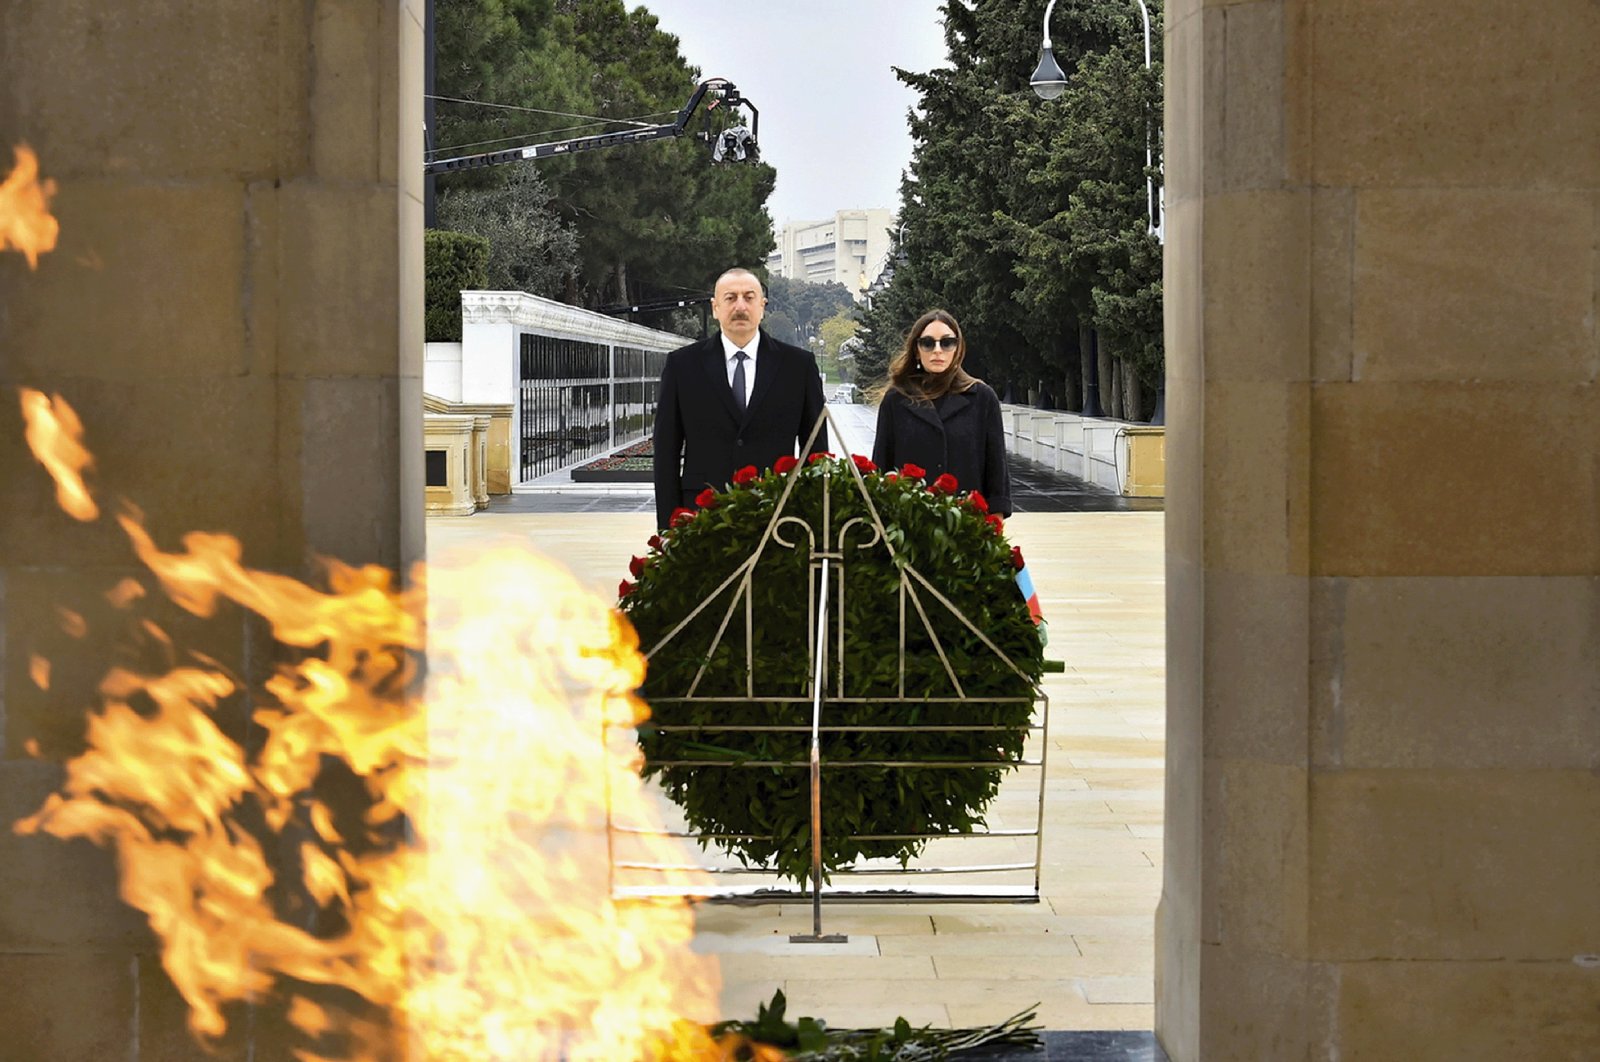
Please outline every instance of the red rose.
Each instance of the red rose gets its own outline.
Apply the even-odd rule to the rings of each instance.
[[[831,459],[835,456],[833,453],[824,451],[811,454],[808,459],[808,464],[827,459]]]
[[[868,458],[858,454],[853,454],[852,460],[858,470],[863,474],[869,474],[877,471],[877,466]]]
[[[758,470],[753,466],[745,466],[734,473],[732,479],[733,484],[741,486],[747,484],[758,478],[759,474]]]
[[[797,459],[792,456],[786,455],[778,458],[773,467],[774,472],[780,475],[787,473],[795,468],[798,463]]]
[[[946,473],[940,475],[929,488],[936,493],[953,494],[958,488],[958,481],[953,475]]]
[[[715,490],[709,487],[700,492],[695,499],[696,505],[703,509],[712,508],[717,504],[717,495]]]
[[[660,550],[664,544],[662,538],[658,535],[652,535],[647,541],[647,546],[652,550]]]
[[[669,526],[675,528],[680,527],[692,521],[696,515],[695,511],[683,507],[679,507],[674,509],[669,520]]]
[[[885,480],[890,481],[896,481],[900,478],[898,473],[892,471],[885,474]]]
[[[642,577],[645,565],[644,558],[637,556],[633,556],[629,563],[629,568],[630,574],[636,578]]]
[[[920,479],[926,477],[926,470],[912,463],[905,463],[900,470],[902,476],[909,478]]]
[[[1011,558],[1013,566],[1017,570],[1021,570],[1025,564],[1020,546],[1013,546],[1011,552]]]
[[[975,510],[981,514],[986,514],[990,511],[987,501],[981,493],[977,491],[972,491],[967,496],[966,500]]]
[[[619,585],[618,592],[619,599],[624,598],[633,592],[636,587],[634,583],[627,580],[622,580]]]
[[[995,533],[999,534],[1003,533],[1004,521],[998,514],[990,514],[985,518],[987,523],[991,526]]]

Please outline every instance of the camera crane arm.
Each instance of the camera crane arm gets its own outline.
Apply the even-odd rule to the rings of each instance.
[[[753,117],[750,139],[754,140],[759,130],[759,111],[741,95],[733,83],[720,77],[701,82],[672,122],[619,131],[425,162],[424,175],[434,175],[507,163],[572,154],[585,151],[683,136],[688,130],[688,124],[697,108],[709,96],[711,101],[707,106],[707,123],[709,127],[709,112],[720,106],[735,108],[742,105],[750,110]],[[710,140],[709,128],[703,136]]]

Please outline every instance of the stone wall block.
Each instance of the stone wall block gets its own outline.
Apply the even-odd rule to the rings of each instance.
[[[99,175],[187,180],[223,177],[254,179],[275,172],[281,160],[283,142],[304,137],[303,110],[282,106],[285,94],[292,99],[303,64],[285,63],[281,46],[298,32],[298,6],[266,0],[252,4],[109,4],[95,0],[16,0],[0,16],[0,67],[17,91],[0,94],[0,129],[28,141],[40,154],[45,171],[66,181]]]
[[[399,317],[395,309],[402,290],[398,246],[400,217],[394,188],[298,182],[280,189],[280,260],[296,264],[279,274],[279,372],[294,376],[377,376],[395,373],[400,346]],[[420,367],[421,346],[415,354]]]
[[[1285,55],[1285,6],[1277,0],[1227,6],[1211,16],[1222,21],[1222,94],[1211,106],[1221,105],[1217,166],[1207,168],[1207,192],[1279,189],[1287,179],[1286,110],[1284,103]]]
[[[1600,620],[1600,580],[1582,576],[1535,578],[1407,578],[1351,580],[1344,599],[1339,676],[1341,764],[1354,768],[1600,768]]]
[[[1349,189],[1317,188],[1311,191],[1311,259],[1310,307],[1311,379],[1318,381],[1348,382],[1352,377],[1355,196]]]
[[[384,130],[382,95],[386,89],[394,93],[397,59],[393,29],[386,38],[380,31],[382,11],[393,4],[375,4],[365,0],[313,0],[311,7],[310,74],[311,162],[316,179],[367,183],[379,178],[380,158],[384,151],[395,152],[393,133]]]
[[[1308,866],[1308,780],[1304,766],[1288,767],[1249,761],[1206,759],[1205,801],[1212,818],[1202,840],[1207,886],[1202,896],[1201,923],[1204,943],[1292,957],[1307,955]]]
[[[1600,173],[1600,81],[1593,77],[1592,58],[1600,36],[1600,7],[1585,0],[1554,0],[1533,10],[1498,0],[1461,0],[1450,5],[1447,24],[1438,22],[1438,9],[1420,0],[1369,3],[1364,0],[1323,0],[1313,7],[1316,184],[1343,186],[1595,186]]]
[[[1343,771],[1313,775],[1311,813],[1312,944],[1316,958],[1344,962],[1379,960],[1477,960],[1502,959],[1565,961],[1592,950],[1600,934],[1600,903],[1595,903],[1600,874],[1600,775],[1590,771],[1520,770]],[[1433,1010],[1416,1009],[1434,1030],[1448,1025]]]
[[[298,449],[281,456],[291,466],[302,513],[315,514],[315,524],[301,528],[300,537],[307,556],[330,555],[348,562],[375,562],[397,569],[403,563],[394,529],[401,525],[400,461],[379,461],[380,455],[392,455],[400,433],[399,383],[398,379],[313,379],[281,387],[279,423],[292,426]],[[347,473],[351,467],[370,470],[356,478]],[[420,454],[420,431],[415,441]]]
[[[1308,437],[1309,400],[1307,384],[1211,383],[1205,389],[1203,496],[1205,512],[1233,514],[1227,521],[1208,520],[1204,544],[1207,569],[1264,574],[1293,574],[1307,571],[1310,515]]]
[[[1595,463],[1600,441],[1600,399],[1589,386],[1460,385],[1435,383],[1367,385],[1318,383],[1312,392],[1312,563],[1318,575],[1593,575],[1600,567],[1600,480]]]
[[[1208,756],[1245,759],[1283,765],[1303,765],[1308,737],[1304,705],[1308,696],[1310,590],[1307,579],[1294,575],[1212,571],[1206,578],[1204,634],[1205,646],[1205,747]]]
[[[7,474],[0,496],[21,501],[21,508],[0,521],[0,555],[13,565],[68,564],[87,555],[119,567],[138,565],[124,535],[112,519],[124,497],[143,511],[146,525],[163,549],[177,549],[183,533],[198,530],[230,532],[246,543],[247,556],[269,558],[281,524],[272,454],[277,444],[272,410],[276,387],[270,379],[198,375],[190,378],[129,380],[82,377],[65,382],[62,394],[83,420],[87,446],[96,459],[91,484],[102,509],[100,521],[82,525],[56,508],[52,484],[21,444],[21,415],[10,399],[0,405],[0,430],[17,443],[0,448],[6,472],[17,470],[15,485]]]
[[[1546,383],[1590,381],[1595,365],[1595,223],[1591,197],[1583,192],[1546,190],[1410,189],[1363,191],[1357,195],[1353,285],[1354,380],[1537,381]]]
[[[66,955],[11,955],[0,952],[0,1019],[0,1062],[109,1062],[138,1056],[130,1054],[131,1034],[137,1017],[134,956],[81,953]]]
[[[1600,971],[1561,961],[1546,963],[1517,962],[1447,963],[1349,963],[1342,967],[1337,1004],[1337,1017],[1342,1059],[1450,1058],[1470,1062],[1496,1062],[1513,1059],[1590,1059],[1600,1043]]]
[[[1207,380],[1293,381],[1310,379],[1310,288],[1307,267],[1311,228],[1311,196],[1306,190],[1247,192],[1206,197],[1203,227],[1205,236],[1202,257],[1205,371]]]
[[[1163,109],[1165,205],[1170,211],[1177,203],[1200,196],[1203,188],[1202,126],[1207,98],[1205,76],[1206,21],[1198,12],[1188,13],[1174,3],[1166,9],[1163,30],[1164,104]],[[1168,223],[1168,239],[1172,237],[1172,225]]]
[[[1205,945],[1202,949],[1202,973],[1215,1001],[1202,1020],[1202,1044],[1198,1056],[1205,1059],[1303,1059],[1308,1029],[1320,1023],[1315,985],[1328,980],[1328,968],[1278,954],[1234,946]]]
[[[0,322],[0,348],[6,351],[4,375],[44,382],[54,377],[82,375],[107,379],[231,375],[241,372],[244,328],[241,306],[245,235],[243,185],[232,181],[133,184],[64,179],[52,207],[62,227],[57,251],[41,258],[37,272],[29,272],[20,257],[8,254],[0,269],[6,288],[26,297],[9,297]],[[48,174],[53,163],[41,160]]]
[[[48,835],[17,836],[10,825],[36,812],[64,778],[58,765],[34,761],[4,760],[0,762],[0,910],[0,964],[14,954],[19,961],[66,949],[94,953],[94,961],[110,966],[122,962],[114,954],[154,944],[144,915],[121,901],[118,890],[118,876],[113,853],[82,840],[64,841]],[[0,1009],[8,1005],[24,978],[0,976]],[[0,1046],[7,1041],[11,1027],[0,1018]],[[42,1054],[33,1057],[43,1059],[56,1057]]]

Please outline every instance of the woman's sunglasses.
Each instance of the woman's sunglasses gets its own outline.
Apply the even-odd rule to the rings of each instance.
[[[918,337],[917,344],[918,348],[923,351],[931,352],[937,348],[946,351],[954,351],[958,345],[958,338],[953,335],[947,335],[936,339],[931,336],[923,335]]]

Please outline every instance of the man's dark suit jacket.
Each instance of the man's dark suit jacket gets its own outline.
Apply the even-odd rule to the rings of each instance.
[[[724,349],[719,334],[669,353],[658,392],[654,437],[654,483],[658,525],[665,528],[675,507],[694,508],[694,498],[707,487],[725,489],[737,469],[750,465],[764,471],[784,455],[793,456],[807,438],[824,408],[822,385],[814,357],[808,352],[760,333],[754,382],[743,417],[738,414],[728,379]],[[826,426],[820,432],[810,452],[827,450]]]

